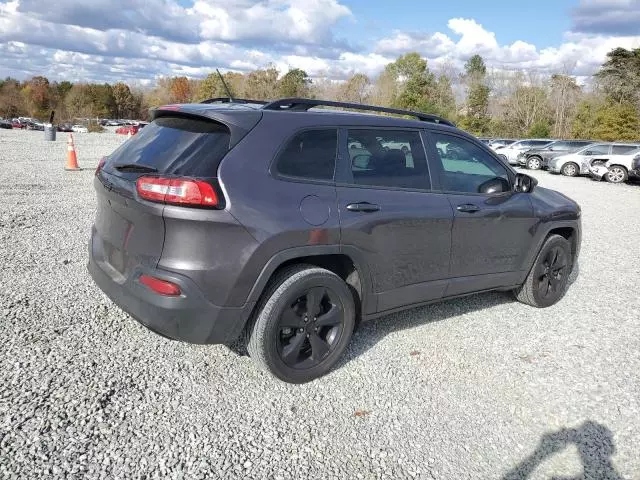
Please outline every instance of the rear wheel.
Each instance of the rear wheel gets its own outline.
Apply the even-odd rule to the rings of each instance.
[[[539,156],[534,156],[527,159],[527,168],[533,170],[537,170],[541,168],[542,166],[542,160]]]
[[[561,173],[566,176],[574,177],[578,175],[580,171],[579,168],[578,164],[571,162],[567,162],[569,163],[564,164],[562,168],[561,169]]]
[[[262,367],[281,380],[291,383],[305,383],[326,374],[337,362],[349,343],[355,324],[355,308],[352,294],[347,285],[340,277],[327,270],[307,265],[297,265],[285,269],[272,280],[258,308],[256,316],[249,328],[247,349],[251,357]]]
[[[541,308],[551,306],[560,300],[566,292],[572,267],[571,249],[568,241],[560,235],[552,235],[545,242],[524,284],[514,291],[516,298],[521,302],[532,306]]]
[[[615,183],[621,183],[625,182],[628,178],[628,173],[625,167],[618,165],[612,165],[609,170],[605,177],[608,182]]]

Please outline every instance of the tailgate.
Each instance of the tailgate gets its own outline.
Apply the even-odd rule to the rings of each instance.
[[[117,282],[122,284],[137,266],[155,268],[162,253],[165,229],[162,213],[164,208],[163,204],[144,204],[134,200],[135,181],[121,178],[103,172],[95,182],[97,194],[97,208],[92,247],[95,260]]]

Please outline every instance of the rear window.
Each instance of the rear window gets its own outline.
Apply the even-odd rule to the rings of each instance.
[[[615,154],[627,154],[638,148],[636,145],[614,145],[612,148],[612,153]]]
[[[133,137],[125,142],[109,156],[108,168],[111,173],[116,173],[114,165],[136,165],[154,167],[160,174],[201,177],[215,177],[221,160],[229,150],[230,133],[227,127],[220,123],[211,120],[177,116],[159,117],[141,130]],[[131,174],[118,173],[118,175],[126,176]]]

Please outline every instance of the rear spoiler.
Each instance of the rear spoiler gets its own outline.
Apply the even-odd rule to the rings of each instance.
[[[229,129],[231,135],[230,142],[230,149],[238,143],[255,127],[262,117],[262,111],[254,109],[236,109],[220,108],[220,105],[202,104],[176,104],[174,105],[166,105],[149,110],[151,119],[154,120],[161,117],[168,116],[180,116],[204,118],[223,124]]]

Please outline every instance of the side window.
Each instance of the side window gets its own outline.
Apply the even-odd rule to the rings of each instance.
[[[585,155],[595,155],[608,154],[609,152],[609,145],[593,145],[589,147],[582,153]]]
[[[432,132],[431,135],[434,141],[442,167],[441,180],[442,188],[447,191],[474,193],[483,193],[488,192],[497,193],[510,190],[509,176],[505,167],[488,153],[475,144],[463,138],[446,134]],[[490,190],[485,189],[490,185],[494,185]]]
[[[363,129],[353,129],[348,131],[348,149],[354,183],[360,185],[380,186],[419,189],[430,189],[426,158],[420,135],[417,131]]]
[[[637,149],[638,147],[634,145],[614,145],[612,148],[612,153],[615,154],[625,154]]]
[[[299,133],[290,141],[281,153],[277,161],[276,170],[280,175],[309,179],[332,180],[334,175],[337,147],[337,129],[323,129],[321,130],[310,130]]]

